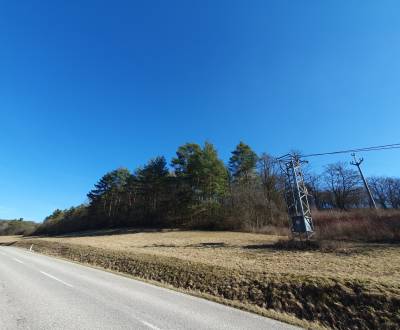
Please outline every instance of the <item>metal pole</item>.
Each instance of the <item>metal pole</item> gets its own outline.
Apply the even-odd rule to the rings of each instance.
[[[300,165],[303,163],[298,156],[290,154],[280,158],[280,164],[282,171],[285,176],[285,198],[288,209],[289,216],[291,219],[291,228],[292,234],[298,236],[301,240],[303,234],[307,240],[311,237],[314,232],[314,227],[308,200],[308,195]]]
[[[350,154],[353,156],[354,161],[350,162],[351,165],[357,166],[358,169],[363,182],[366,190],[368,194],[369,198],[369,203],[371,208],[377,209],[377,207],[373,197],[371,191],[365,178],[362,171],[360,166],[364,159],[362,158],[361,157],[358,161],[357,158],[356,160],[355,153]]]

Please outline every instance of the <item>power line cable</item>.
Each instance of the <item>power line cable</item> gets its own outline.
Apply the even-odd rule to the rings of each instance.
[[[400,149],[400,143],[394,143],[396,144],[392,144],[377,146],[368,147],[352,149],[336,151],[331,152],[317,153],[304,155],[300,155],[301,158],[305,158],[312,157],[328,155],[340,154],[356,152],[363,152],[376,151],[394,149]]]

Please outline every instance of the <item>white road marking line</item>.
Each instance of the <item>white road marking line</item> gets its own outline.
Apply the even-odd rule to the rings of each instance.
[[[39,272],[46,276],[53,279],[54,280],[55,280],[67,286],[72,288],[73,287],[72,285],[67,283],[60,279],[58,279],[58,278],[43,271],[41,271]]]
[[[143,324],[154,330],[161,330],[161,329],[155,326],[154,325],[147,322],[143,320],[140,320]]]
[[[20,260],[16,258],[13,258],[13,260],[15,260],[17,262],[21,264],[23,264],[25,263]]]
[[[6,256],[6,254],[2,252],[0,252],[0,254]]]

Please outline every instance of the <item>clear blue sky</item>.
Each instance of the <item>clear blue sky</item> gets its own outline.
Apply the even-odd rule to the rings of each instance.
[[[294,149],[307,153],[400,142],[400,1],[265,1],[202,0],[194,1],[70,1],[20,1],[0,1],[0,218],[22,217],[40,221],[55,208],[65,208],[85,202],[86,194],[103,173],[120,166],[134,169],[155,155],[165,155],[169,161],[179,145],[191,141],[201,143],[208,140],[214,143],[225,161],[241,138],[259,152],[266,151],[276,156]],[[400,154],[398,150],[365,155],[365,170],[367,174],[399,175]],[[317,169],[339,157],[314,159],[312,164]]]

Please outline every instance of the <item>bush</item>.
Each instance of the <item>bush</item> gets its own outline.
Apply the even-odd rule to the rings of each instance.
[[[31,221],[24,221],[21,219],[19,220],[0,220],[0,236],[11,235],[29,235],[33,233],[39,225]]]
[[[374,242],[400,242],[400,210],[381,210],[360,209],[348,211],[315,211],[312,213],[316,231],[316,237],[319,239],[344,240],[356,240]]]

